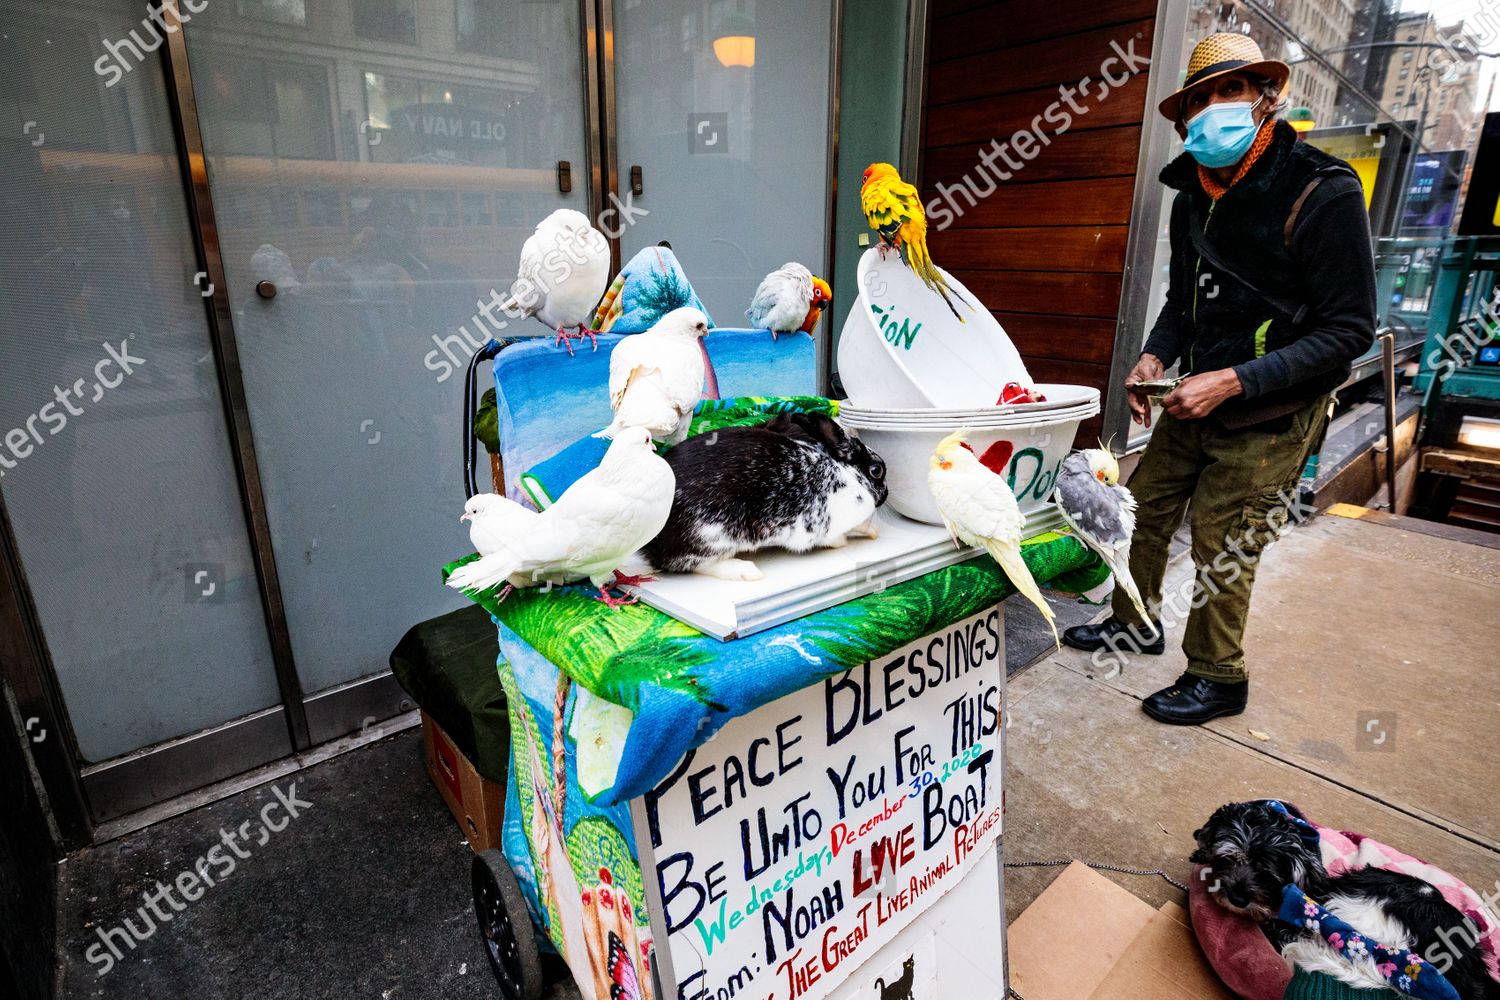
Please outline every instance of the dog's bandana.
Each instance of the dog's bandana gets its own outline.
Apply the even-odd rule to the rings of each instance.
[[[1430,963],[1406,949],[1394,949],[1370,940],[1316,902],[1293,883],[1284,887],[1279,917],[1283,922],[1308,930],[1324,939],[1335,951],[1350,961],[1370,960],[1392,988],[1404,994],[1426,1000],[1461,1000],[1452,986]]]

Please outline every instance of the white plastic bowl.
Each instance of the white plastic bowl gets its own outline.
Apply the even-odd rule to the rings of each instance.
[[[863,406],[851,399],[840,401],[840,413],[863,419],[886,418],[906,419],[925,418],[936,419],[995,418],[1004,417],[1030,420],[1043,413],[1078,406],[1097,404],[1100,396],[1099,390],[1089,386],[1047,383],[1034,387],[1047,398],[1044,402],[1034,403],[990,404],[978,407],[923,407],[909,408],[885,406]]]
[[[874,246],[862,255],[858,268],[859,295],[842,328],[837,351],[839,376],[852,403],[864,407],[922,408],[940,406],[966,408],[994,406],[1006,383],[1033,384],[1022,358],[1001,327],[979,298],[939,268],[953,292],[949,294],[964,321],[960,323],[938,293],[927,288],[893,251],[883,260]]]
[[[1097,391],[1090,404],[1038,414],[1034,420],[1010,426],[979,426],[959,420],[934,425],[922,420],[883,426],[863,423],[840,414],[840,422],[885,461],[890,507],[911,519],[933,524],[943,523],[927,485],[930,457],[941,440],[961,427],[969,427],[968,442],[980,459],[1008,478],[1023,515],[1042,509],[1048,503],[1062,461],[1072,449],[1079,424],[1100,412]]]

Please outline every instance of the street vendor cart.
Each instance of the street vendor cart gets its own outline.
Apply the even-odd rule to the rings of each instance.
[[[976,550],[956,550],[942,532],[911,542],[893,513],[886,549],[838,549],[814,587],[805,568],[783,600],[765,594],[727,611],[710,601],[692,608],[680,589],[642,590],[640,603],[609,609],[584,585],[473,594],[494,619],[499,641],[498,669],[510,720],[510,758],[500,847],[475,856],[475,909],[493,969],[506,1000],[540,996],[540,950],[558,952],[585,1000],[656,998],[799,1000],[872,995],[887,1000],[1007,995],[1002,864],[1005,659],[1004,598],[1014,590],[996,564]],[[616,334],[572,355],[537,341],[480,351],[494,360],[500,446],[495,468],[507,492],[546,505],[559,471],[546,465],[604,420],[561,403],[562,381],[602,385]],[[838,406],[804,394],[815,385],[813,340],[804,334],[772,340],[762,331],[715,331],[709,345],[719,399],[702,403],[691,433],[766,419],[789,408]],[[1107,575],[1096,556],[1035,517],[1022,553],[1037,580],[1074,593],[1097,587]]]

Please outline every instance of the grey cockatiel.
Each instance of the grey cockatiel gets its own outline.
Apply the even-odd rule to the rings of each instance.
[[[1151,619],[1129,570],[1129,549],[1135,525],[1136,500],[1127,488],[1119,484],[1119,467],[1113,456],[1103,449],[1087,449],[1072,453],[1062,463],[1053,500],[1056,506],[1077,537],[1102,558],[1144,620]]]
[[[659,533],[667,521],[675,490],[675,478],[670,465],[656,454],[647,429],[627,426],[615,436],[599,465],[576,481],[546,510],[536,514],[501,498],[473,506],[471,540],[487,554],[453,571],[446,583],[451,587],[475,593],[505,584],[524,587],[586,579],[600,589],[600,599],[612,606],[627,602],[611,597],[605,588],[620,579],[616,571],[627,558]]]

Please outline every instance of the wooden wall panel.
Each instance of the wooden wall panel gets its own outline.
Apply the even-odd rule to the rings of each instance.
[[[1037,181],[1126,175],[1134,172],[1141,130],[1137,124],[1123,127],[1070,131],[1051,139],[1048,145],[1039,148],[1031,161],[1023,161],[1011,154],[1023,167],[1015,171],[998,158],[988,137],[975,141],[959,140],[964,144],[930,149],[927,160],[927,170],[937,177],[963,176],[979,169],[981,152],[988,153],[992,162],[1013,176],[1015,183],[1032,183]],[[976,184],[984,185],[983,178],[975,175]]]
[[[1089,4],[1017,0],[934,0],[929,28],[929,62],[923,140],[922,198],[929,207],[929,240],[934,258],[958,277],[1007,330],[1037,381],[1091,385],[1107,391],[1118,315],[1148,79],[1143,71],[1100,99],[1101,64],[1118,50],[1149,56],[1156,0],[1097,0]],[[1019,130],[1045,134],[1049,143],[1018,169],[998,163],[1011,177],[992,182],[979,172],[979,154],[995,141],[1006,144]],[[1067,123],[1058,133],[1058,111],[1047,117],[1062,84],[1077,86],[1086,77],[1091,85],[1075,97],[1085,114],[1068,107]],[[1101,425],[1097,418],[1080,430],[1079,443],[1092,443]]]
[[[992,137],[1003,140],[1020,129],[1032,128],[1058,94],[1057,86],[1046,87],[931,107],[928,112],[926,143],[930,148],[969,143],[975,147],[988,145]],[[1074,115],[1069,132],[1053,139],[1054,146],[1069,136],[1100,128],[1123,125],[1139,125],[1147,84],[1143,76],[1137,76],[1123,86],[1108,99],[1098,104],[1083,104],[1088,110],[1084,115]]]
[[[933,106],[973,98],[1000,94],[1047,85],[1076,84],[1087,78],[1091,82],[1076,99],[1080,105],[1093,100],[1099,86],[1101,65],[1115,50],[1110,43],[1117,42],[1123,48],[1133,39],[1136,54],[1149,57],[1153,23],[1149,19],[1006,48],[1001,57],[994,51],[939,61],[937,50],[929,47],[928,105]]]
[[[1152,18],[1156,12],[1157,0],[1094,0],[1090,2],[1059,2],[1049,8],[1045,17],[1036,16],[1034,0],[1006,0],[974,5],[954,16],[936,16],[932,25],[931,44],[947,58],[992,51],[998,38],[1010,47],[1039,40],[1085,32],[1107,25]]]
[[[991,270],[1014,271],[1122,271],[1127,230],[1124,226],[1060,227],[1011,228],[998,235],[993,231],[982,229],[953,229],[945,234],[943,240],[943,266],[950,271]]]

